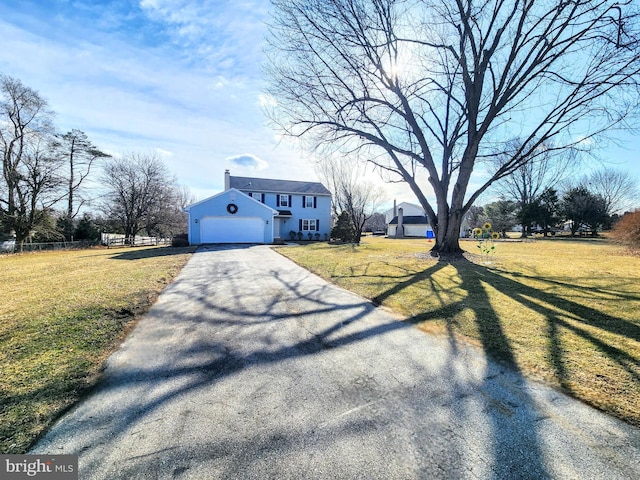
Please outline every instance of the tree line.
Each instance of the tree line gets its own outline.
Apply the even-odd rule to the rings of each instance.
[[[512,176],[504,179],[498,191],[502,194],[500,199],[483,206],[474,206],[467,212],[467,224],[473,226],[491,223],[495,231],[502,232],[510,230],[518,224],[521,228],[521,237],[525,237],[534,233],[553,234],[559,230],[569,231],[572,236],[586,231],[595,236],[599,231],[611,229],[638,197],[637,181],[626,172],[608,168],[604,168],[583,176],[571,179],[562,178],[556,170],[550,177],[540,164],[532,163],[523,168],[528,172],[517,172]]]
[[[18,79],[0,73],[0,151],[2,155],[2,175],[0,179],[0,240],[14,239],[19,250],[26,241],[46,242],[98,239],[101,231],[125,234],[128,240],[142,233],[154,236],[172,236],[186,231],[186,216],[181,209],[193,200],[188,190],[176,186],[176,180],[159,157],[154,154],[129,153],[120,157],[112,156],[94,145],[85,132],[76,128],[61,134],[54,124],[54,114],[47,102],[37,91],[25,85]]]

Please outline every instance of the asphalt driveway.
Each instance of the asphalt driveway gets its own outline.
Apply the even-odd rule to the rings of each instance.
[[[321,478],[360,479],[465,478],[494,479],[553,478],[580,479],[640,479],[640,431],[539,384],[523,380],[518,375],[488,361],[480,351],[448,339],[428,336],[357,296],[329,284],[264,246],[204,248],[198,251],[116,353],[109,358],[104,380],[94,393],[61,419],[31,453],[79,454],[81,479],[303,479]]]

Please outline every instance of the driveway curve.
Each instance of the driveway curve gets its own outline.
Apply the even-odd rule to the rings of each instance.
[[[201,247],[109,361],[101,383],[92,394],[55,424],[30,453],[79,454],[80,479],[420,479],[599,479],[640,479],[640,430],[619,421],[487,360],[481,351],[445,338],[428,336],[358,296],[341,289],[304,270],[266,246]]]

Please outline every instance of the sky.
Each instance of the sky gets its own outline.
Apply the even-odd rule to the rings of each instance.
[[[281,138],[267,124],[261,105],[267,97],[263,94],[265,81],[261,72],[263,42],[271,6],[267,0],[0,0],[0,73],[19,79],[25,85],[39,92],[56,114],[56,125],[61,132],[77,129],[84,131],[92,142],[102,150],[115,156],[132,152],[151,152],[160,155],[177,179],[178,184],[189,188],[198,200],[222,191],[225,168],[233,175],[317,181],[311,156],[303,153],[291,141]],[[640,140],[627,136],[624,147],[611,147],[601,154],[613,167],[626,170],[640,177]],[[417,203],[415,197],[401,184],[385,184],[386,207],[395,200]]]

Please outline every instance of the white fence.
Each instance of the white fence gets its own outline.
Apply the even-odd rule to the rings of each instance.
[[[81,241],[59,242],[24,243],[20,246],[16,246],[15,240],[10,240],[8,241],[0,242],[0,253],[13,253],[17,251],[27,252],[51,250],[61,250],[79,248],[85,248],[98,244],[94,241]]]
[[[0,241],[0,254],[7,253],[13,253],[19,251],[26,252],[52,250],[59,250],[90,247],[98,244],[98,241],[86,241],[54,242],[32,243],[23,243],[22,247],[16,245],[15,240],[8,240],[6,241]],[[121,234],[116,234],[102,233],[100,243],[101,244],[108,247],[141,246],[169,245],[173,242],[171,237],[166,238],[154,237],[136,236],[133,242],[127,240],[125,235]]]
[[[151,246],[172,244],[172,237],[163,238],[159,237],[135,236],[133,240],[129,239],[123,234],[101,233],[101,243],[108,247],[137,246]]]

